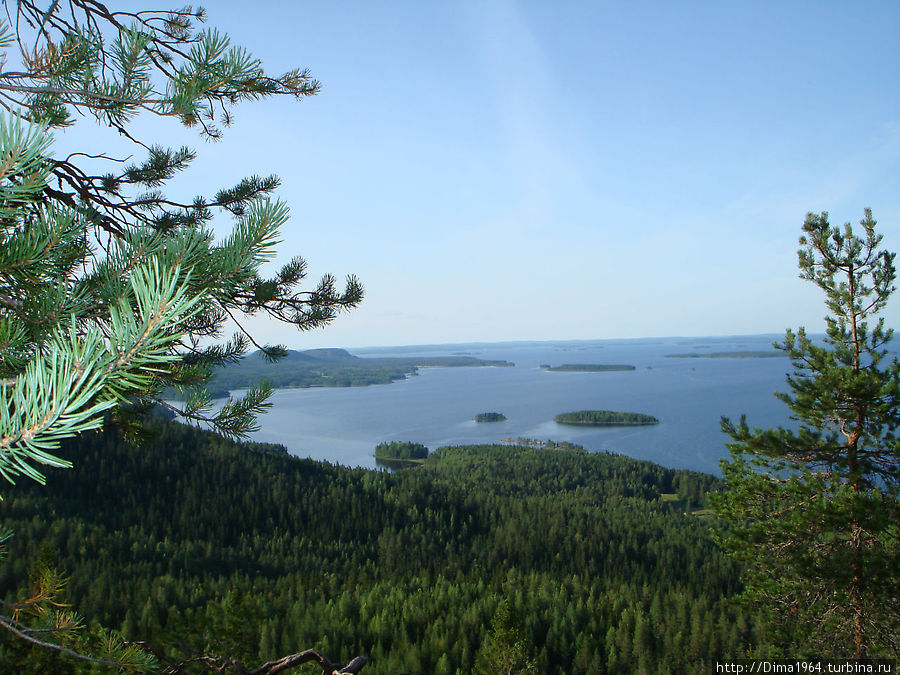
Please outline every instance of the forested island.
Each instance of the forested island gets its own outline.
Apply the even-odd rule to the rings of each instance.
[[[672,354],[665,355],[665,358],[737,358],[741,359],[750,358],[763,358],[786,357],[786,353],[778,350],[744,350],[742,351],[712,352],[696,352]]]
[[[429,455],[429,450],[423,443],[394,441],[392,442],[382,442],[375,447],[375,457],[378,464],[390,468],[402,468],[419,465]]]
[[[481,413],[475,416],[474,421],[478,423],[485,423],[506,421],[507,419],[505,415],[501,413],[495,412],[487,412],[485,413]]]
[[[557,366],[541,365],[541,369],[551,372],[598,372],[621,371],[628,371],[635,370],[635,366],[624,364],[564,364]]]
[[[233,363],[219,368],[209,389],[214,397],[226,397],[231,390],[246,388],[266,380],[275,388],[335,387],[365,386],[376,384],[386,384],[415,375],[420,367],[514,367],[513,363],[503,360],[486,360],[468,356],[454,356],[438,357],[426,356],[404,357],[357,357],[342,349],[315,349],[302,351],[289,350],[287,356],[274,363],[268,362],[259,350]],[[170,390],[167,397],[174,398],[180,397],[178,392]]]
[[[654,425],[659,423],[658,419],[652,416],[640,413],[603,410],[584,410],[559,414],[553,419],[560,424],[590,426],[631,426]]]
[[[75,469],[49,469],[46,487],[25,481],[4,493],[0,508],[3,526],[15,531],[0,569],[2,598],[13,602],[40,558],[70,577],[63,599],[90,620],[161,649],[167,657],[182,658],[199,653],[225,653],[250,664],[313,647],[344,661],[363,653],[371,660],[362,673],[470,673],[491,632],[492,617],[507,603],[525,637],[523,648],[543,675],[649,671],[709,673],[716,659],[739,658],[757,642],[757,616],[729,601],[739,588],[736,566],[711,541],[710,520],[698,514],[717,478],[608,454],[593,454],[573,447],[566,452],[517,446],[475,446],[437,449],[418,470],[392,474],[290,457],[281,446],[241,443],[173,422],[156,422],[155,439],[135,451],[111,429],[67,441],[60,454],[74,461]],[[0,652],[7,672],[75,673],[77,664],[1,631]]]

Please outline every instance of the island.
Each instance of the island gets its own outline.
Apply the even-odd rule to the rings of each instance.
[[[495,412],[487,412],[478,414],[474,419],[475,422],[480,423],[497,422],[506,421],[507,419],[505,415],[501,413]]]
[[[744,350],[742,351],[714,352],[700,353],[695,352],[674,354],[665,355],[665,358],[737,358],[741,359],[752,358],[762,358],[787,357],[786,353],[782,351],[770,350]]]
[[[590,426],[633,426],[654,425],[659,423],[658,419],[652,416],[640,413],[603,410],[584,410],[582,411],[563,413],[556,416],[554,421],[560,424]]]
[[[375,449],[376,464],[393,469],[421,465],[429,454],[429,449],[421,443],[402,441],[380,442]]]
[[[549,372],[595,372],[624,371],[635,370],[635,366],[624,364],[563,364],[558,366],[540,365],[541,368]]]

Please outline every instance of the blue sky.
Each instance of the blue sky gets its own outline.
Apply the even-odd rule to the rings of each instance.
[[[147,122],[148,133],[173,143],[189,142],[201,153],[192,170],[175,187],[189,196],[235,183],[247,173],[280,174],[293,217],[280,248],[282,261],[297,253],[308,259],[312,273],[357,274],[368,289],[364,305],[322,330],[304,334],[263,321],[252,324],[261,338],[297,348],[526,339],[572,339],[770,333],[801,325],[818,332],[826,310],[817,291],[796,276],[797,240],[806,211],[828,211],[835,223],[860,220],[864,206],[872,208],[891,251],[900,248],[900,2],[831,2],[531,2],[301,2],[210,2],[208,24],[223,29],[276,73],[307,66],[323,84],[323,93],[301,103],[270,100],[241,106],[222,143],[209,145],[167,123]],[[900,299],[888,306],[888,323],[900,327]]]

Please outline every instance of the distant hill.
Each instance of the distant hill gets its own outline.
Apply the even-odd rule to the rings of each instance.
[[[354,356],[345,349],[335,348],[322,348],[299,351],[295,350],[287,350],[286,356],[279,360],[279,363],[298,362],[310,363],[317,362],[337,362],[356,361],[361,360],[360,357]],[[258,350],[247,355],[241,359],[239,363],[266,363],[265,357],[262,351]]]
[[[288,355],[286,359],[293,361],[320,362],[334,362],[361,361],[360,357],[354,356],[344,349],[338,348],[322,348],[299,351],[289,350]],[[255,352],[254,356],[264,360],[261,352]]]

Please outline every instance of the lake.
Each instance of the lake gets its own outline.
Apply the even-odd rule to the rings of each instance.
[[[362,349],[350,350],[356,356],[465,355],[515,362],[515,368],[421,368],[418,375],[392,384],[353,388],[282,389],[273,393],[271,410],[260,418],[262,428],[252,439],[283,444],[292,454],[349,466],[375,467],[374,446],[383,441],[416,441],[434,449],[446,445],[493,443],[512,437],[573,442],[593,451],[610,451],[672,467],[719,473],[718,461],[728,454],[719,424],[722,415],[738,420],[745,413],[751,426],[765,427],[788,424],[788,409],[772,393],[788,389],[784,377],[792,369],[788,358],[666,358],[668,354],[766,350],[781,335],[768,336],[498,343]],[[604,428],[558,425],[552,420],[559,413],[585,409],[605,409],[645,413],[661,420],[656,426]],[[634,371],[600,372],[546,372],[540,364],[560,365],[568,363],[631,364]],[[506,422],[474,423],[475,414],[492,411],[505,414]]]

